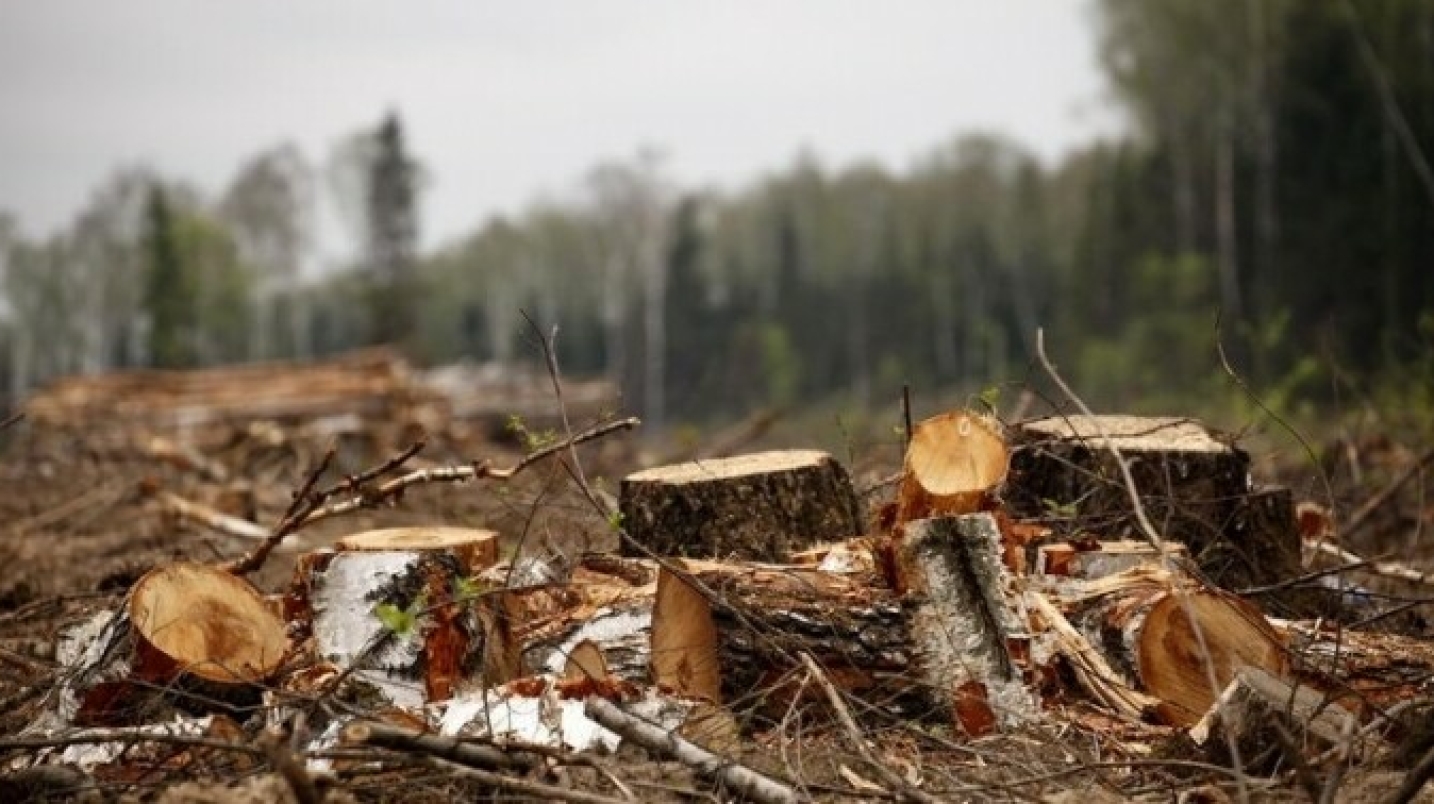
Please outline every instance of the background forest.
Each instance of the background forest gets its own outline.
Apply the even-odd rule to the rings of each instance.
[[[874,164],[831,165],[805,154],[736,192],[675,185],[655,152],[598,165],[570,193],[485,222],[466,237],[424,254],[417,246],[426,173],[394,112],[315,162],[292,146],[271,147],[246,161],[217,199],[140,166],[107,178],[67,229],[39,242],[24,238],[0,211],[0,253],[5,299],[0,380],[11,403],[56,375],[136,366],[179,367],[245,360],[319,356],[374,343],[399,343],[419,362],[537,360],[519,311],[560,326],[559,355],[570,374],[606,374],[620,381],[627,407],[651,426],[732,418],[757,407],[828,401],[855,410],[891,403],[903,385],[957,396],[1032,379],[1033,334],[1044,326],[1054,356],[1082,391],[1103,408],[1229,411],[1240,397],[1216,356],[1217,336],[1242,376],[1276,408],[1373,401],[1410,410],[1434,411],[1434,5],[1426,0],[1099,0],[1094,15],[1105,77],[1132,124],[1129,130],[1048,165],[999,133],[967,133],[938,145],[899,173]],[[354,264],[305,278],[317,196],[330,193],[357,247]]]

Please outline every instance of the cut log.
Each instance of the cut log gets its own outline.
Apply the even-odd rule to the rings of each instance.
[[[73,670],[61,696],[61,716],[82,724],[123,724],[157,705],[167,689],[175,691],[173,702],[182,707],[185,692],[239,705],[258,702],[258,684],[275,674],[291,646],[282,620],[272,611],[261,594],[245,581],[213,567],[183,562],[162,566],[137,580],[121,612],[90,622],[85,629],[66,639],[65,658]]]
[[[409,381],[407,365],[395,351],[370,348],[324,361],[296,363],[270,362],[184,371],[141,370],[69,377],[56,381],[28,401],[25,412],[37,423],[60,426],[82,426],[101,418],[116,427],[125,424],[170,428],[188,428],[221,422],[263,419],[294,421],[338,412],[393,415],[398,408],[416,403],[423,391]]]
[[[801,669],[798,658],[805,651],[821,664],[836,685],[896,715],[925,716],[933,710],[933,699],[913,670],[912,653],[903,610],[895,595],[870,576],[828,573],[809,567],[783,567],[684,562],[676,573],[665,568],[659,580],[652,630],[653,682],[684,697],[736,704],[761,717],[780,718],[792,698]]]
[[[1210,709],[1189,732],[1192,739],[1212,752],[1216,761],[1229,761],[1228,746],[1232,743],[1238,747],[1242,760],[1249,763],[1282,744],[1279,727],[1298,742],[1297,748],[1318,752],[1345,740],[1357,730],[1359,724],[1355,715],[1320,692],[1307,686],[1294,686],[1256,667],[1242,667]],[[1282,751],[1274,751],[1272,759],[1283,765],[1289,762]],[[1267,761],[1257,766],[1262,773],[1273,762]]]
[[[926,420],[914,427],[905,458],[904,470],[898,496],[896,524],[929,517],[973,513],[985,507],[992,493],[1006,477],[1009,453],[996,423],[979,415],[960,411],[943,414]]]
[[[792,552],[821,542],[844,540],[863,531],[860,506],[846,470],[826,452],[793,450],[769,452],[653,468],[630,475],[621,483],[620,506],[624,526],[632,540],[658,555],[782,562]],[[639,552],[626,542],[622,549],[628,554]]]
[[[1292,653],[1299,661],[1298,669],[1302,677],[1363,718],[1378,717],[1383,713],[1407,707],[1408,702],[1429,697],[1431,682],[1430,668],[1434,668],[1434,641],[1396,634],[1351,630],[1325,621],[1277,622],[1278,628],[1290,642]]]
[[[409,707],[450,697],[462,678],[483,671],[488,621],[481,617],[482,602],[473,600],[469,579],[492,560],[496,538],[492,532],[441,528],[419,528],[368,532],[340,540],[341,550],[301,555],[285,608],[290,620],[312,632],[320,658],[344,668],[357,665],[354,675],[376,686],[394,704]]]
[[[1191,419],[1118,416],[1041,418],[1012,428],[1014,450],[1004,496],[1015,516],[1047,522],[1065,539],[1081,531],[1098,533],[1105,539],[1143,539],[1120,469],[1109,449],[1113,445],[1125,459],[1149,519],[1161,528],[1160,537],[1184,543],[1207,575],[1223,586],[1238,588],[1275,582],[1297,573],[1297,543],[1287,534],[1256,525],[1264,503],[1244,504],[1250,492],[1248,455]]]
[[[1011,574],[1003,561],[1004,543],[998,524],[989,513],[911,521],[894,533],[895,586],[910,614],[909,626],[921,679],[945,698],[957,725],[973,737],[1026,722],[1035,715],[1037,704],[1027,683],[1030,636],[1029,623]]]
[[[1154,567],[1142,567],[1087,583],[1070,582],[1059,594],[1072,622],[1082,629],[1093,643],[1103,647],[1112,664],[1139,689],[1161,701],[1156,711],[1162,722],[1189,728],[1204,714],[1242,666],[1258,667],[1280,678],[1289,675],[1286,644],[1257,608],[1240,598]]]

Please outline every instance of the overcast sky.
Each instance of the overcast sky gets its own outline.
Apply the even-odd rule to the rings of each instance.
[[[804,147],[832,165],[873,157],[896,169],[959,132],[978,129],[1007,132],[1049,161],[1115,125],[1105,100],[1085,0],[966,0],[714,2],[651,0],[544,2],[309,0],[97,0],[0,3],[0,209],[14,213],[30,236],[48,234],[67,223],[106,174],[125,164],[146,163],[217,194],[244,158],[279,141],[293,141],[317,164],[340,137],[396,108],[433,180],[424,201],[424,241],[430,246],[464,234],[494,212],[516,211],[540,195],[561,195],[596,163],[654,145],[667,155],[670,175],[686,185],[738,186],[786,164]]]

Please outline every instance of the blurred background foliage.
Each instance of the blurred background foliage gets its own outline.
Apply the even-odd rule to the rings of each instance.
[[[1003,384],[1040,384],[1032,363],[1035,331],[1044,326],[1050,351],[1090,401],[1105,409],[1215,414],[1239,423],[1259,413],[1220,366],[1217,336],[1238,373],[1276,411],[1298,417],[1342,405],[1406,411],[1430,427],[1434,403],[1434,5],[1426,0],[1099,0],[1094,6],[1103,69],[1131,130],[1046,165],[998,132],[963,133],[897,172],[874,164],[828,165],[808,153],[735,192],[675,186],[652,151],[596,166],[571,194],[484,222],[465,238],[424,254],[417,247],[425,173],[396,112],[348,138],[320,165],[282,144],[246,160],[220,198],[206,198],[180,181],[140,167],[111,175],[68,229],[40,242],[26,241],[0,213],[0,260],[4,267],[3,383],[12,402],[55,375],[137,366],[179,367],[242,360],[313,357],[372,343],[397,342],[420,362],[537,360],[520,311],[561,328],[560,358],[570,374],[606,374],[620,381],[627,407],[656,428],[736,418],[760,407],[801,405],[860,411],[891,404],[905,383],[953,403]],[[331,194],[357,249],[353,265],[304,278],[318,194]]]

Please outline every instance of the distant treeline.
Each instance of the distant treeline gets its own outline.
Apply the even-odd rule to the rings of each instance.
[[[560,325],[560,357],[570,373],[606,372],[621,380],[629,408],[655,422],[737,415],[750,407],[836,397],[854,408],[893,400],[902,384],[970,391],[1028,375],[1036,327],[1045,327],[1053,356],[1095,400],[1112,405],[1185,401],[1229,390],[1216,355],[1217,330],[1236,368],[1276,403],[1296,397],[1317,402],[1376,377],[1434,378],[1434,4],[1420,0],[1100,0],[1095,17],[1103,66],[1133,130],[1047,166],[1001,135],[965,135],[896,172],[874,165],[829,166],[809,155],[739,191],[724,193],[674,186],[652,154],[598,166],[570,196],[490,221],[466,238],[426,255],[416,249],[424,173],[396,115],[353,137],[317,171],[290,147],[253,158],[214,202],[139,169],[113,177],[69,229],[43,242],[26,242],[0,222],[8,311],[2,353],[11,394],[65,372],[322,354],[379,341],[398,341],[421,361],[536,359],[520,310],[545,326]],[[331,190],[360,247],[357,263],[318,282],[299,282],[318,185]]]

